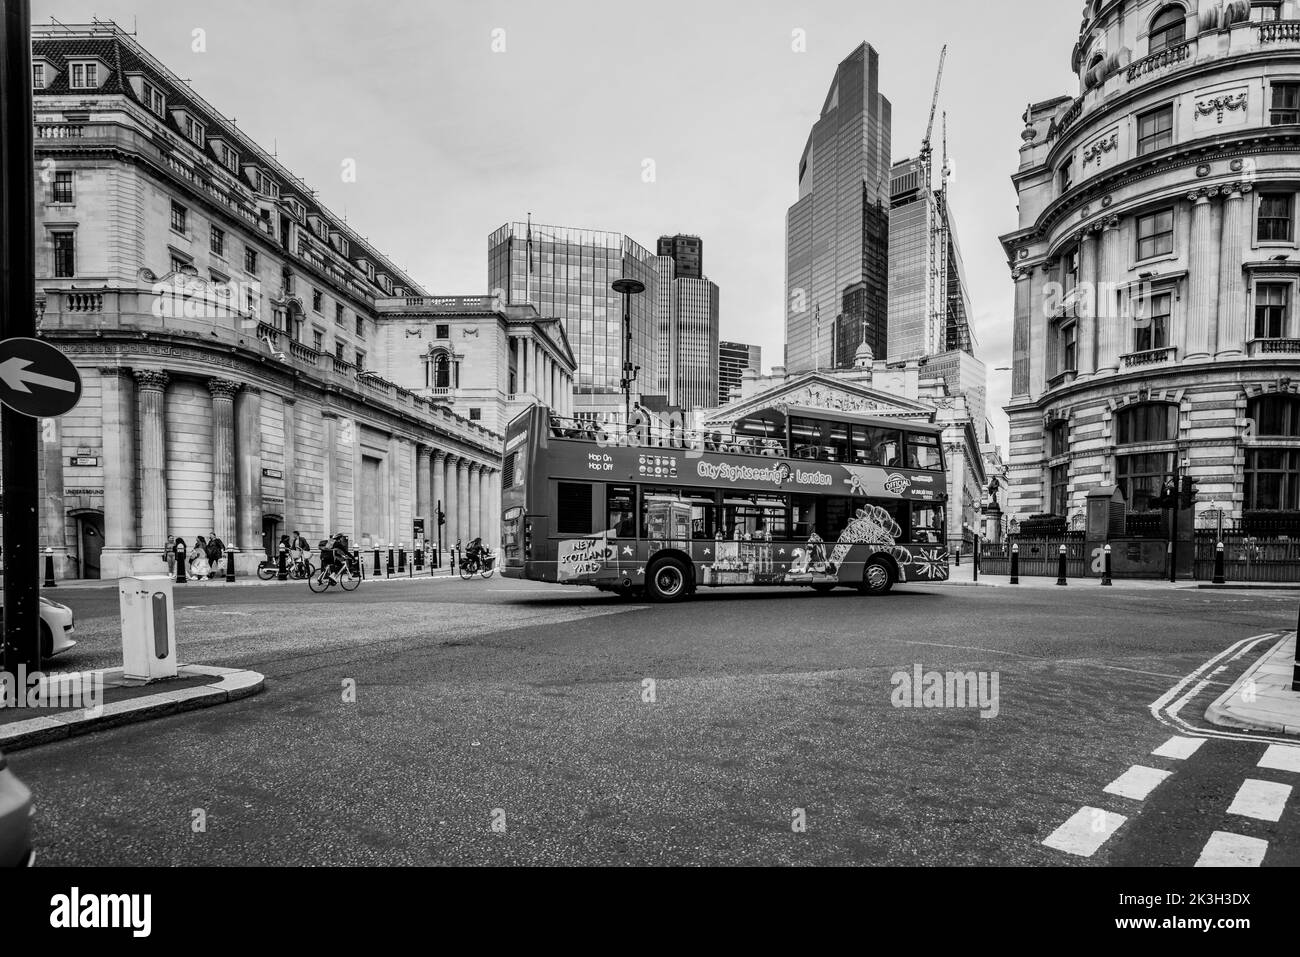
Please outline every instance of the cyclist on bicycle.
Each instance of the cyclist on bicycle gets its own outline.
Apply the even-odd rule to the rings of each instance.
[[[486,550],[483,545],[481,538],[474,538],[467,546],[465,552],[465,557],[470,563],[479,562],[486,558]]]
[[[328,557],[329,563],[323,569],[324,574],[328,575],[330,581],[334,584],[340,584],[340,576],[343,570],[351,560],[351,556],[347,549],[348,542],[346,536],[337,533],[329,539],[326,547],[322,553],[322,564]]]

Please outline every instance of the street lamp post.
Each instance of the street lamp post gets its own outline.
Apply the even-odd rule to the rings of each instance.
[[[622,359],[622,378],[621,382],[625,401],[625,430],[630,427],[631,388],[635,373],[632,362],[632,336],[630,324],[630,299],[632,295],[644,293],[646,286],[638,280],[624,277],[616,280],[611,285],[612,289],[623,296],[624,302],[623,323],[624,329]]]

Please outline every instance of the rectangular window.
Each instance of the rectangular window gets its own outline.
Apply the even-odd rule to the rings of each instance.
[[[1141,114],[1138,118],[1138,156],[1145,155],[1171,146],[1173,142],[1173,106],[1169,105]]]
[[[45,87],[45,68],[43,63],[33,63],[33,90],[43,90]]]
[[[257,251],[251,248],[245,248],[244,267],[246,272],[255,274],[258,270],[258,255]]]
[[[1137,260],[1143,260],[1172,253],[1174,248],[1174,210],[1169,208],[1138,217],[1136,221],[1137,225]]]
[[[1260,196],[1257,237],[1259,242],[1291,242],[1293,237],[1293,221],[1294,193],[1265,193]]]
[[[448,324],[437,324],[435,327],[435,339],[444,340],[450,337]]]
[[[776,539],[789,539],[789,520],[790,500],[788,495],[773,493],[742,494],[733,491],[724,493],[723,518],[721,531],[725,539],[736,541],[768,541]]]
[[[345,353],[345,344],[342,342],[336,342],[335,347],[335,356],[339,361],[344,361]]]
[[[942,460],[937,436],[912,433],[907,434],[907,451],[906,468],[928,471],[942,471]]]
[[[148,82],[143,82],[142,86],[143,100],[147,108],[152,112],[161,117],[165,116],[165,101],[163,95],[158,89]]]
[[[617,538],[636,538],[637,534],[635,517],[636,509],[636,490],[634,486],[623,486],[607,485],[606,490],[606,499],[607,517],[606,528],[609,534]]]
[[[355,335],[359,338],[364,338],[366,334],[365,330],[364,319],[358,315],[355,319]]]
[[[1272,87],[1270,117],[1271,125],[1284,125],[1300,123],[1300,83],[1274,83]]]
[[[56,278],[71,278],[75,276],[75,237],[73,232],[60,232],[52,234],[54,257],[54,274]]]
[[[1283,283],[1260,283],[1256,288],[1255,323],[1255,339],[1273,339],[1286,337],[1289,324],[1289,303],[1290,285]]]
[[[336,324],[341,325],[345,324],[345,314],[343,305],[340,303],[335,303],[335,318]]]
[[[593,487],[591,483],[557,482],[556,533],[563,535],[592,535],[593,497]]]
[[[1064,455],[1068,453],[1068,443],[1069,427],[1067,422],[1061,421],[1053,424],[1049,431],[1049,456],[1053,458]]]
[[[53,203],[68,204],[74,203],[73,184],[73,171],[57,171],[52,186],[52,199]]]
[[[191,265],[188,261],[172,254],[170,261],[170,271],[173,273],[181,273]]]
[[[1151,510],[1150,500],[1163,494],[1166,483],[1173,481],[1174,452],[1118,456],[1116,460],[1118,485],[1128,504],[1130,511],[1143,512]]]
[[[1245,476],[1245,510],[1294,510],[1300,507],[1300,453],[1293,449],[1260,449],[1247,452]]]
[[[187,209],[174,201],[171,203],[171,226],[172,230],[185,235],[187,231]]]
[[[1064,464],[1051,468],[1050,473],[1051,488],[1050,494],[1051,515],[1067,516],[1068,500],[1068,466]]]
[[[323,309],[323,293],[319,290],[313,289],[312,296],[312,305],[313,311],[320,313]]]
[[[469,417],[470,421],[482,421],[482,408],[470,408],[469,413]]]
[[[1153,442],[1174,441],[1178,432],[1178,406],[1171,403],[1152,402],[1129,406],[1116,414],[1116,440],[1119,445]]]
[[[1062,372],[1073,372],[1077,370],[1077,326],[1072,323],[1061,329],[1062,357]]]
[[[206,130],[204,126],[193,118],[187,115],[185,119],[184,127],[184,131],[187,138],[200,147],[204,147]]]
[[[912,503],[910,542],[917,543],[939,544],[944,542],[946,533],[945,510],[943,506],[931,503]]]
[[[1280,19],[1281,0],[1256,0],[1251,4],[1250,19],[1255,22],[1272,22]]]
[[[238,172],[238,157],[236,153],[223,143],[220,147],[220,154],[223,165],[234,172]]]
[[[1061,193],[1067,192],[1073,185],[1074,158],[1072,157],[1061,166],[1059,173],[1059,184]]]
[[[1168,331],[1171,325],[1172,293],[1161,293],[1139,301],[1139,308],[1134,320],[1134,352],[1140,352],[1168,348]]]
[[[74,89],[90,89],[98,86],[98,65],[94,63],[76,63],[70,65],[70,73],[69,86]]]
[[[854,425],[852,432],[852,457],[854,464],[893,467],[898,465],[901,454],[901,433],[896,430],[860,425]]]
[[[313,349],[319,353],[323,351],[323,333],[319,330],[313,330]]]
[[[226,238],[224,230],[214,225],[210,227],[210,248],[212,253],[217,256],[224,257]]]

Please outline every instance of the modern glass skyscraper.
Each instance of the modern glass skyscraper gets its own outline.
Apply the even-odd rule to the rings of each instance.
[[[723,341],[719,345],[719,381],[718,404],[723,405],[730,401],[732,390],[740,387],[745,369],[753,369],[761,374],[761,346]]]
[[[878,89],[878,53],[865,42],[840,63],[818,119],[811,131],[799,163],[799,198],[787,213],[786,364],[791,373],[828,366],[851,367],[858,345],[865,339],[878,357],[886,354],[888,343],[888,258],[892,106]]]
[[[971,303],[951,209],[922,183],[921,163],[913,158],[894,163],[891,173],[891,206],[889,226],[889,288],[887,361],[892,362],[934,355],[952,350],[974,353],[975,341],[970,327]],[[945,290],[932,289],[933,279],[946,273]],[[941,264],[935,262],[946,246],[946,260]],[[942,272],[935,272],[936,265],[942,266]]]
[[[670,397],[670,402],[685,410],[714,407],[718,393],[719,319],[719,287],[706,278],[677,278],[672,283],[678,334],[666,343],[669,348],[676,347],[676,389],[660,390]]]
[[[623,301],[609,286],[620,277],[635,278],[647,286],[644,293],[630,297],[631,363],[640,368],[632,390],[634,401],[643,393],[655,393],[658,386],[658,346],[661,324],[673,325],[673,259],[655,255],[621,233],[515,222],[503,225],[489,237],[488,264],[489,290],[511,304],[533,304],[544,317],[560,317],[579,364],[575,385],[575,415],[622,415]]]

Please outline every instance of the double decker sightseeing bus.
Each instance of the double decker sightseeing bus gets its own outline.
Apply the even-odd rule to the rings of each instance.
[[[644,421],[625,432],[611,432],[609,426],[561,419],[537,405],[513,419],[506,432],[502,481],[502,573],[509,577],[593,587],[626,597],[668,602],[686,599],[702,586],[805,586],[824,592],[848,586],[870,595],[884,594],[899,582],[939,582],[948,578],[946,523],[947,486],[940,427],[924,423],[780,405],[747,414],[726,436],[718,432],[693,433]]]

